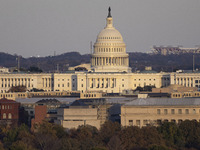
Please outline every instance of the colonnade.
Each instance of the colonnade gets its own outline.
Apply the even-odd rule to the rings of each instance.
[[[128,58],[129,57],[93,57],[92,60],[92,65],[95,66],[108,66],[106,65],[113,66],[115,65],[120,66],[127,66],[129,65]]]
[[[51,83],[51,78],[42,78],[42,83],[43,87],[51,87],[52,81]]]
[[[195,87],[195,83],[196,85],[195,80],[195,79],[190,77],[186,78],[180,78],[182,77],[178,78],[180,77],[174,79],[174,84],[181,85],[188,87]],[[199,78],[198,80],[200,80]],[[198,86],[198,83],[197,84]],[[200,83],[199,84],[200,86]]]
[[[7,88],[5,87],[9,88],[15,86],[22,86],[31,87],[31,79],[29,78],[1,78],[0,81],[0,87],[4,87]]]
[[[88,84],[86,84],[90,87],[88,88],[115,88],[116,86],[116,78],[88,78],[87,80]]]

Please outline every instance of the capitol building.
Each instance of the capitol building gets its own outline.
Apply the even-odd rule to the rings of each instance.
[[[104,28],[97,36],[96,42],[94,43],[94,47],[91,59],[90,69],[87,71],[70,71],[63,73],[40,73],[36,74],[26,73],[0,73],[0,93],[6,93],[12,86],[26,86],[27,90],[30,90],[34,88],[38,89],[42,89],[45,91],[78,91],[82,92],[89,91],[100,91],[108,93],[122,93],[123,91],[134,90],[138,87],[150,86],[154,86],[158,88],[169,86],[171,84],[177,84],[182,85],[188,87],[193,87],[200,86],[199,73],[168,73],[162,72],[158,73],[153,71],[150,69],[143,71],[135,73],[132,72],[129,66],[129,56],[126,50],[126,45],[121,34],[113,25],[113,19],[111,15],[111,10],[109,7],[108,15],[106,19],[106,24]]]
[[[109,7],[109,12],[107,17],[106,20],[106,26],[98,35],[96,41],[94,45],[94,52],[92,55],[91,63],[93,71],[96,72],[131,72],[131,68],[129,68],[129,56],[126,52],[126,46],[123,40],[122,36],[119,31],[114,28],[113,25],[113,19],[111,15],[110,9]]]

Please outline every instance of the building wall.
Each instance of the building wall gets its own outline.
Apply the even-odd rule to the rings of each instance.
[[[14,73],[10,73],[8,74],[0,74],[0,92],[3,93],[7,92],[12,86],[26,86],[27,90],[30,90],[34,88],[46,90],[44,91],[52,91],[52,74],[22,74]]]
[[[57,121],[54,121],[57,123],[61,125],[65,128],[76,128],[81,125],[90,125],[94,126],[99,129],[100,127],[100,120],[98,118],[97,108],[84,108],[78,107],[76,108],[62,108],[58,109],[57,116]]]
[[[13,100],[9,100],[7,101],[9,102],[2,102],[4,103],[0,102],[0,120],[9,120],[13,122],[17,123],[19,118],[19,109],[20,103],[15,102],[11,102],[11,104],[9,101],[11,101]]]
[[[124,90],[134,90],[139,86],[143,87],[148,85],[151,86],[155,86],[156,88],[168,86],[170,84],[169,75],[168,73],[98,73],[78,72],[73,73],[67,73],[45,74],[0,74],[0,92],[3,93],[7,92],[12,86],[26,86],[28,91],[34,88],[41,89],[45,91],[79,91],[83,92],[88,91],[101,91],[109,93],[120,93]]]
[[[121,106],[121,125],[124,126],[132,126],[132,125],[141,127],[149,124],[150,125],[154,125],[156,126],[160,124],[162,120],[163,121],[166,121],[180,123],[181,121],[188,120],[195,120],[199,121],[200,119],[200,106],[127,106],[123,105],[125,106]]]
[[[72,91],[72,85],[73,87],[74,82],[73,79],[72,78],[73,74],[63,74],[65,73],[61,74],[57,73],[58,74],[54,74],[54,91]],[[73,81],[73,85],[72,82],[72,80]]]
[[[182,85],[186,87],[195,87],[200,88],[200,73],[171,73],[170,76],[171,80],[171,84]]]

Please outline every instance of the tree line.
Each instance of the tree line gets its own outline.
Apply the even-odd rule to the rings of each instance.
[[[29,127],[24,124],[19,126],[11,127],[0,125],[0,150],[178,150],[196,150],[200,149],[200,123],[196,121],[192,121],[186,120],[178,125],[174,123],[169,122],[165,122],[160,126],[156,127],[150,126],[140,128],[136,126],[122,127],[119,123],[113,122],[108,121],[103,124],[98,131],[95,127],[89,126],[81,126],[75,129],[66,130],[61,126],[49,123],[45,121],[38,127],[36,131],[31,131]]]
[[[191,54],[193,53],[181,54],[178,55],[174,54],[166,55],[166,56],[158,54],[157,55],[138,52],[130,52],[129,55],[129,65],[132,69],[133,72],[139,70],[144,70],[146,65],[147,66],[152,66],[153,70],[160,72],[161,71],[170,72],[175,71],[180,69],[185,70],[192,70],[193,68],[193,55],[195,55],[195,68],[196,68],[200,69],[200,54]],[[81,55],[80,53],[76,52],[69,52],[60,55],[54,56],[39,57],[35,57],[25,58],[21,57],[20,61],[21,71],[36,72],[53,72],[59,68],[59,71],[63,72],[67,71],[68,67],[79,65],[82,63],[90,63],[91,55],[89,54]],[[12,55],[1,52],[0,53],[0,66],[9,67],[17,67],[17,63],[16,58],[18,58],[18,56],[16,55]]]

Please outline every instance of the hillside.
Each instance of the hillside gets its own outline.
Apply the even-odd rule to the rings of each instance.
[[[166,56],[160,55],[155,55],[143,53],[135,52],[131,52],[133,53],[129,53],[129,61],[130,67],[134,70],[132,71],[139,70],[144,70],[145,66],[152,66],[153,70],[160,71],[171,71],[169,72],[179,69],[183,69],[187,70],[192,69],[193,58],[193,54],[170,55]],[[66,71],[69,65],[70,66],[74,66],[78,65],[82,63],[89,63],[90,61],[90,56],[89,54],[81,55],[80,53],[76,52],[68,52],[70,53],[65,53],[60,55],[54,56],[41,57],[37,58],[36,57],[26,58],[22,58],[20,59],[20,63],[21,67],[27,69],[32,66],[33,66],[37,67],[41,69],[45,72],[51,72],[56,70],[57,66],[58,63],[59,67],[59,71]],[[9,67],[16,67],[17,65],[17,55],[11,55],[6,53],[0,52],[0,66]],[[195,68],[200,68],[200,54],[195,54]]]

